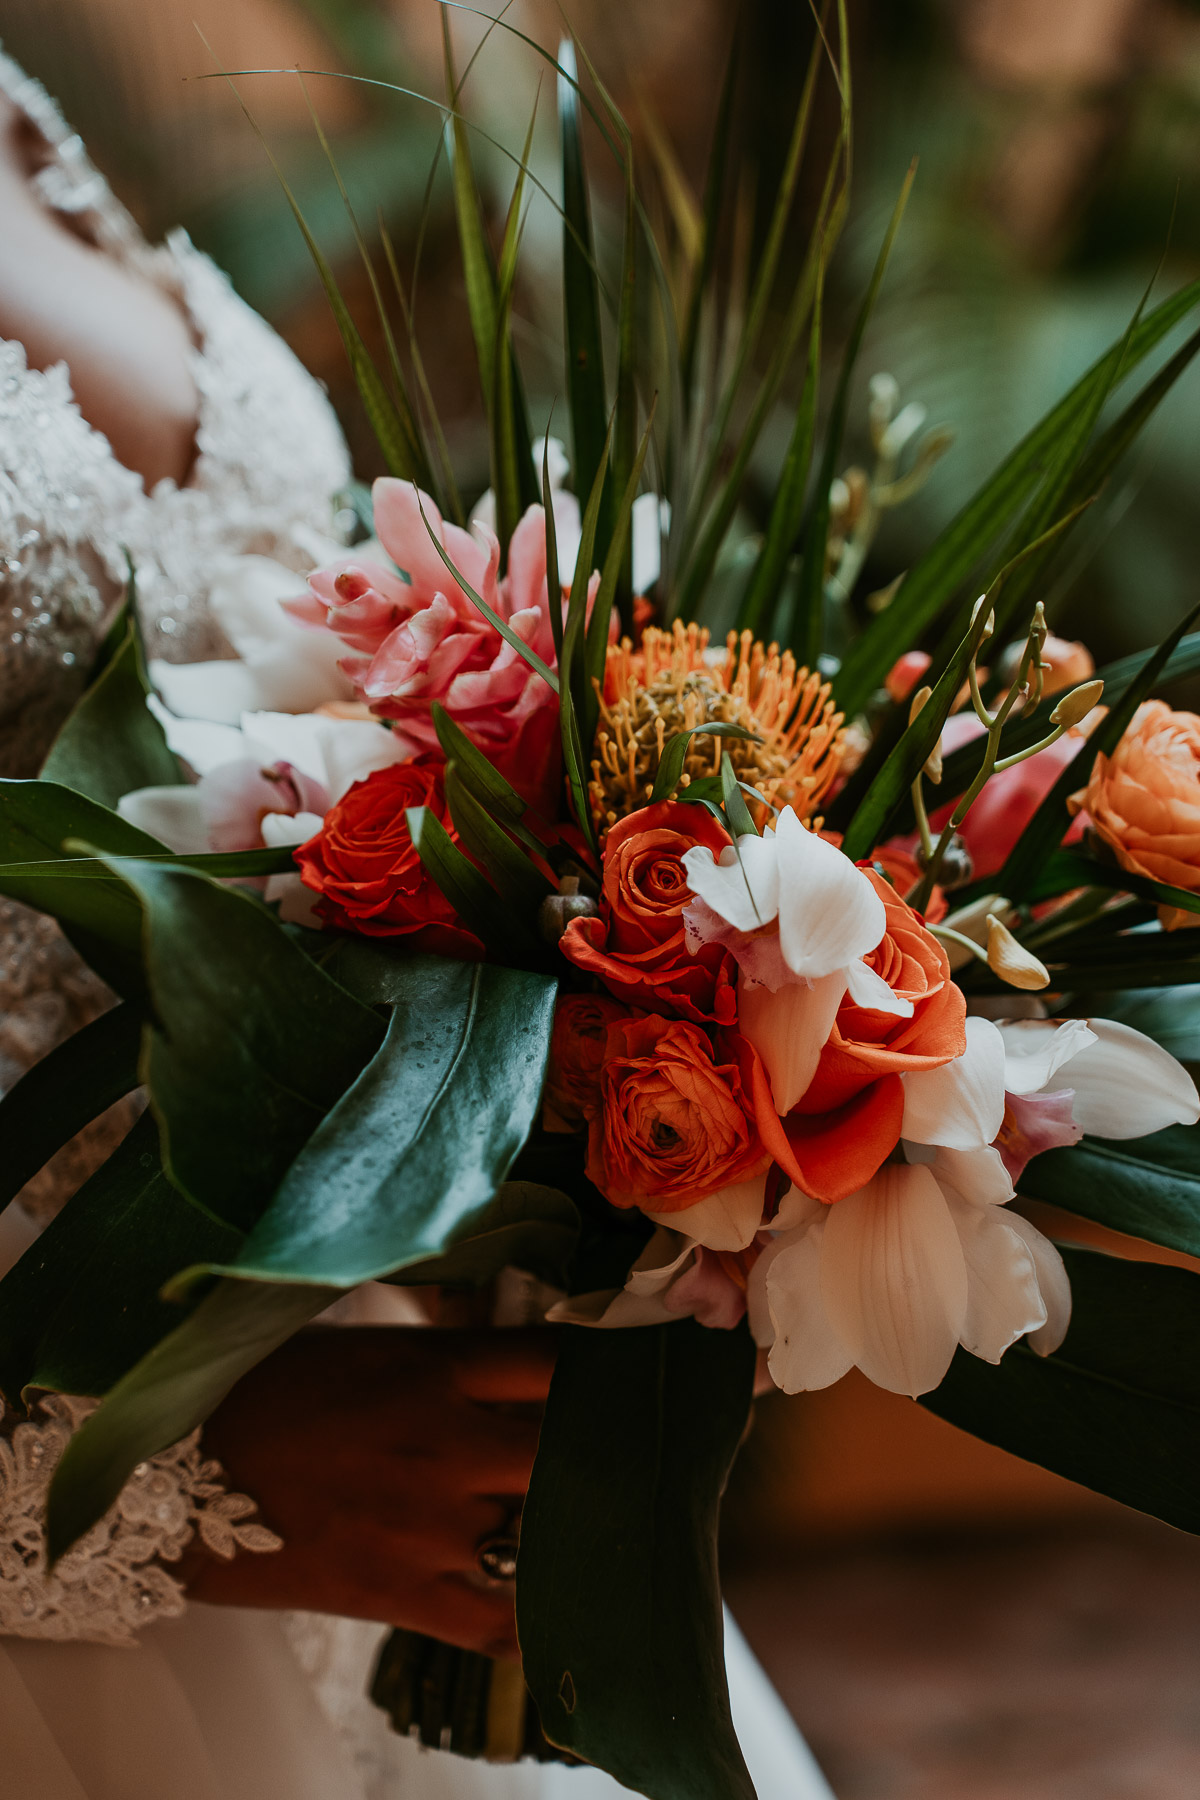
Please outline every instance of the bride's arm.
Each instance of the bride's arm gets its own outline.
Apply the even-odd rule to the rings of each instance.
[[[515,1650],[511,1584],[487,1581],[476,1562],[480,1541],[509,1531],[528,1483],[554,1351],[551,1332],[473,1332],[355,1327],[306,1331],[240,1382],[201,1434],[139,1468],[108,1517],[47,1576],[41,1525],[53,1465],[90,1403],[52,1396],[41,1415],[0,1440],[0,1634],[127,1643],[141,1626],[183,1611],[186,1594],[215,1603],[316,1611],[385,1621],[498,1655]]]
[[[140,474],[148,490],[165,475],[184,482],[193,459],[198,399],[189,364],[190,338],[183,314],[166,295],[84,241],[45,209],[29,186],[40,154],[36,135],[12,104],[0,95],[0,336],[23,343],[30,368],[44,369],[63,361],[69,366],[72,389],[85,419],[108,439],[119,462]]]

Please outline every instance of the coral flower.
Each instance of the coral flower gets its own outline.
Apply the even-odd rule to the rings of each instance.
[[[1073,809],[1085,808],[1098,835],[1111,847],[1123,869],[1200,894],[1200,719],[1194,713],[1174,711],[1160,700],[1143,703],[1111,756],[1098,754],[1087,786],[1071,798]],[[1180,908],[1164,908],[1159,915],[1168,929],[1197,924],[1197,915]]]
[[[293,618],[334,631],[353,653],[340,664],[359,696],[378,717],[390,720],[413,754],[438,750],[431,706],[437,700],[522,795],[543,809],[551,806],[558,782],[557,699],[546,681],[483,615],[440,557],[430,531],[464,581],[551,667],[555,656],[546,577],[545,524],[541,507],[530,507],[512,536],[506,576],[499,578],[499,543],[485,525],[478,524],[474,535],[443,521],[433,501],[409,482],[382,477],[373,488],[376,528],[383,546],[404,575],[346,557],[310,578],[310,596],[286,605]]]

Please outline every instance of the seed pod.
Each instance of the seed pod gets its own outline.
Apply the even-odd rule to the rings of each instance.
[[[937,877],[937,884],[946,892],[951,892],[970,883],[974,876],[973,860],[963,839],[956,832],[950,839],[943,857]]]
[[[560,892],[546,896],[540,905],[538,915],[538,931],[543,940],[553,945],[559,942],[571,921],[576,918],[591,917],[598,915],[598,906],[596,900],[580,892],[578,878],[563,878]]]
[[[1046,988],[1050,982],[1049,972],[1034,955],[1020,944],[1004,924],[993,914],[988,914],[987,962],[992,971],[1008,984],[1018,989],[1035,990]]]

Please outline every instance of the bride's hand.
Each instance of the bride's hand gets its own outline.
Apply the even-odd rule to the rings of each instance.
[[[205,1426],[203,1447],[223,1464],[231,1489],[253,1495],[265,1523],[285,1539],[282,1551],[222,1562],[193,1550],[183,1571],[194,1598],[225,1604],[306,1610],[385,1621],[499,1656],[516,1652],[512,1582],[489,1581],[478,1566],[478,1546],[492,1536],[508,1536],[526,1491],[554,1356],[554,1334],[548,1330],[456,1331],[414,1328],[329,1327],[307,1331],[288,1342],[241,1381]]]

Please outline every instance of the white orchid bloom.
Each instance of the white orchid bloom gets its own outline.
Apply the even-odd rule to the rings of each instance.
[[[193,784],[142,788],[120,798],[119,813],[179,854],[304,843],[320,830],[325,812],[358,780],[405,757],[405,743],[377,722],[269,712],[242,715],[239,727],[175,718],[155,706],[172,750],[186,759],[200,778]],[[281,902],[284,917],[297,924],[311,921],[311,897],[296,873],[269,877],[265,897]]]
[[[713,1256],[706,1254],[703,1247],[679,1231],[661,1226],[652,1236],[634,1264],[623,1288],[599,1290],[560,1301],[547,1312],[546,1321],[618,1329],[669,1323],[682,1318],[695,1317],[708,1328],[732,1329],[745,1313],[745,1295]]]
[[[882,940],[887,920],[883,903],[865,874],[838,849],[805,827],[790,806],[762,836],[742,836],[716,859],[709,848],[695,845],[682,857],[691,891],[698,897],[683,914],[690,944],[717,942],[729,947],[739,964],[739,1028],[764,1059],[778,1113],[788,1113],[808,1087],[846,991],[859,1006],[911,1017],[912,1002],[901,998],[863,960]]]
[[[236,658],[184,664],[153,660],[149,668],[152,682],[173,714],[235,726],[243,713],[265,711],[309,712],[328,702],[353,699],[352,685],[338,666],[346,647],[335,634],[296,623],[279,603],[306,593],[305,577],[266,557],[249,555],[232,558],[210,587],[209,604],[217,623],[236,652]],[[346,553],[342,545],[315,538],[305,546],[316,568]]]
[[[780,1208],[778,1234],[750,1272],[748,1302],[756,1341],[769,1349],[769,1370],[787,1393],[829,1386],[856,1365],[878,1386],[915,1397],[940,1385],[958,1345],[993,1363],[1022,1335],[1043,1355],[1059,1346],[1070,1319],[1070,1289],[1058,1251],[1034,1227],[1002,1205],[1013,1191],[994,1152],[983,1152],[983,1167],[972,1168],[972,1153],[938,1152],[934,1163],[887,1163],[861,1191],[829,1206],[792,1192]]]
[[[1053,1146],[1074,1143],[1085,1132],[1114,1139],[1141,1137],[1175,1123],[1190,1124],[1200,1119],[1200,1102],[1192,1078],[1169,1052],[1129,1026],[1100,1019],[991,1021],[969,1016],[965,1054],[936,1069],[906,1074],[902,1137],[910,1142],[968,1151],[996,1144],[1015,1178],[1032,1155]]]

